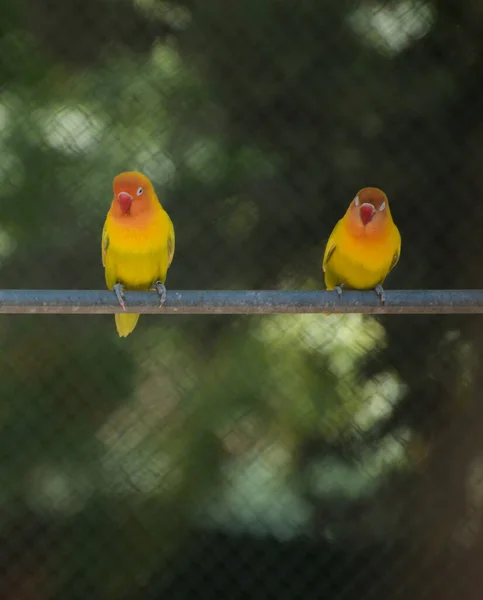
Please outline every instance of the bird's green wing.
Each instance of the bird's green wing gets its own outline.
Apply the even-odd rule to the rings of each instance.
[[[169,268],[173,259],[175,250],[175,236],[174,227],[172,222],[169,218],[169,224],[168,241],[167,245],[168,251],[168,258],[167,267]]]
[[[107,219],[103,226],[102,237],[101,245],[102,259],[102,263],[105,268],[106,260],[106,255],[109,244],[109,238],[107,230]]]
[[[325,249],[322,266],[324,273],[328,264],[336,248],[335,240],[336,238],[336,233],[340,225],[340,220],[334,228],[329,238]]]
[[[389,272],[391,272],[397,264],[400,257],[401,245],[400,243],[393,257],[389,270]]]

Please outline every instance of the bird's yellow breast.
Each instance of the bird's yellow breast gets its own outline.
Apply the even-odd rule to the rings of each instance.
[[[105,257],[105,263],[106,285],[110,288],[118,282],[124,285],[128,289],[148,289],[157,280],[165,282],[168,265],[168,242],[171,223],[166,212],[161,208],[148,220],[131,223],[127,220],[114,218],[108,214],[106,225],[108,244]]]
[[[344,227],[339,227],[334,241],[335,249],[326,266],[325,275],[327,287],[331,289],[336,285],[344,284],[347,288],[360,289],[372,289],[383,282],[389,272],[395,256],[400,246],[400,236],[395,224],[392,228],[388,229],[387,234],[373,238],[365,236],[355,237]]]

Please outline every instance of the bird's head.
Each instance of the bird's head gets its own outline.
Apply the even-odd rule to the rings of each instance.
[[[382,190],[372,187],[368,187],[360,190],[351,202],[347,212],[351,228],[360,235],[364,233],[375,233],[382,230],[387,222],[391,220],[391,215],[387,196]]]
[[[113,183],[114,198],[113,199],[113,207],[116,212],[123,216],[135,216],[147,210],[152,202],[157,199],[154,189],[149,179],[141,173],[132,171],[134,172],[124,172],[119,174],[114,178]]]

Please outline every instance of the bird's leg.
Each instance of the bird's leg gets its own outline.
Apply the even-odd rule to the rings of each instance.
[[[165,302],[166,300],[166,293],[167,293],[165,285],[159,281],[155,282],[154,287],[156,290],[160,298],[160,302],[159,307],[161,308]]]
[[[113,286],[113,290],[120,305],[125,312],[126,308],[126,307],[124,295],[124,287],[121,283],[117,283]]]
[[[378,297],[379,297],[382,304],[385,304],[385,293],[383,288],[381,284],[379,284],[375,287],[375,291]]]
[[[340,300],[342,297],[342,289],[344,286],[344,284],[340,284],[342,285],[337,285],[334,287],[334,291],[336,291]]]

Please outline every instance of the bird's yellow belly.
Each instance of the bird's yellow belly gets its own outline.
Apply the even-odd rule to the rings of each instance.
[[[392,255],[388,258],[382,257],[376,253],[368,259],[360,254],[350,255],[344,253],[337,249],[332,257],[328,275],[333,285],[339,285],[343,284],[346,288],[361,289],[372,289],[383,282],[389,270],[392,259]]]
[[[145,253],[126,253],[112,248],[108,253],[106,259],[106,284],[111,288],[116,283],[121,283],[128,289],[149,289],[157,280],[164,282],[166,277],[167,265],[167,250],[165,251],[166,257],[166,261],[160,260],[163,255],[161,248],[155,252]]]

